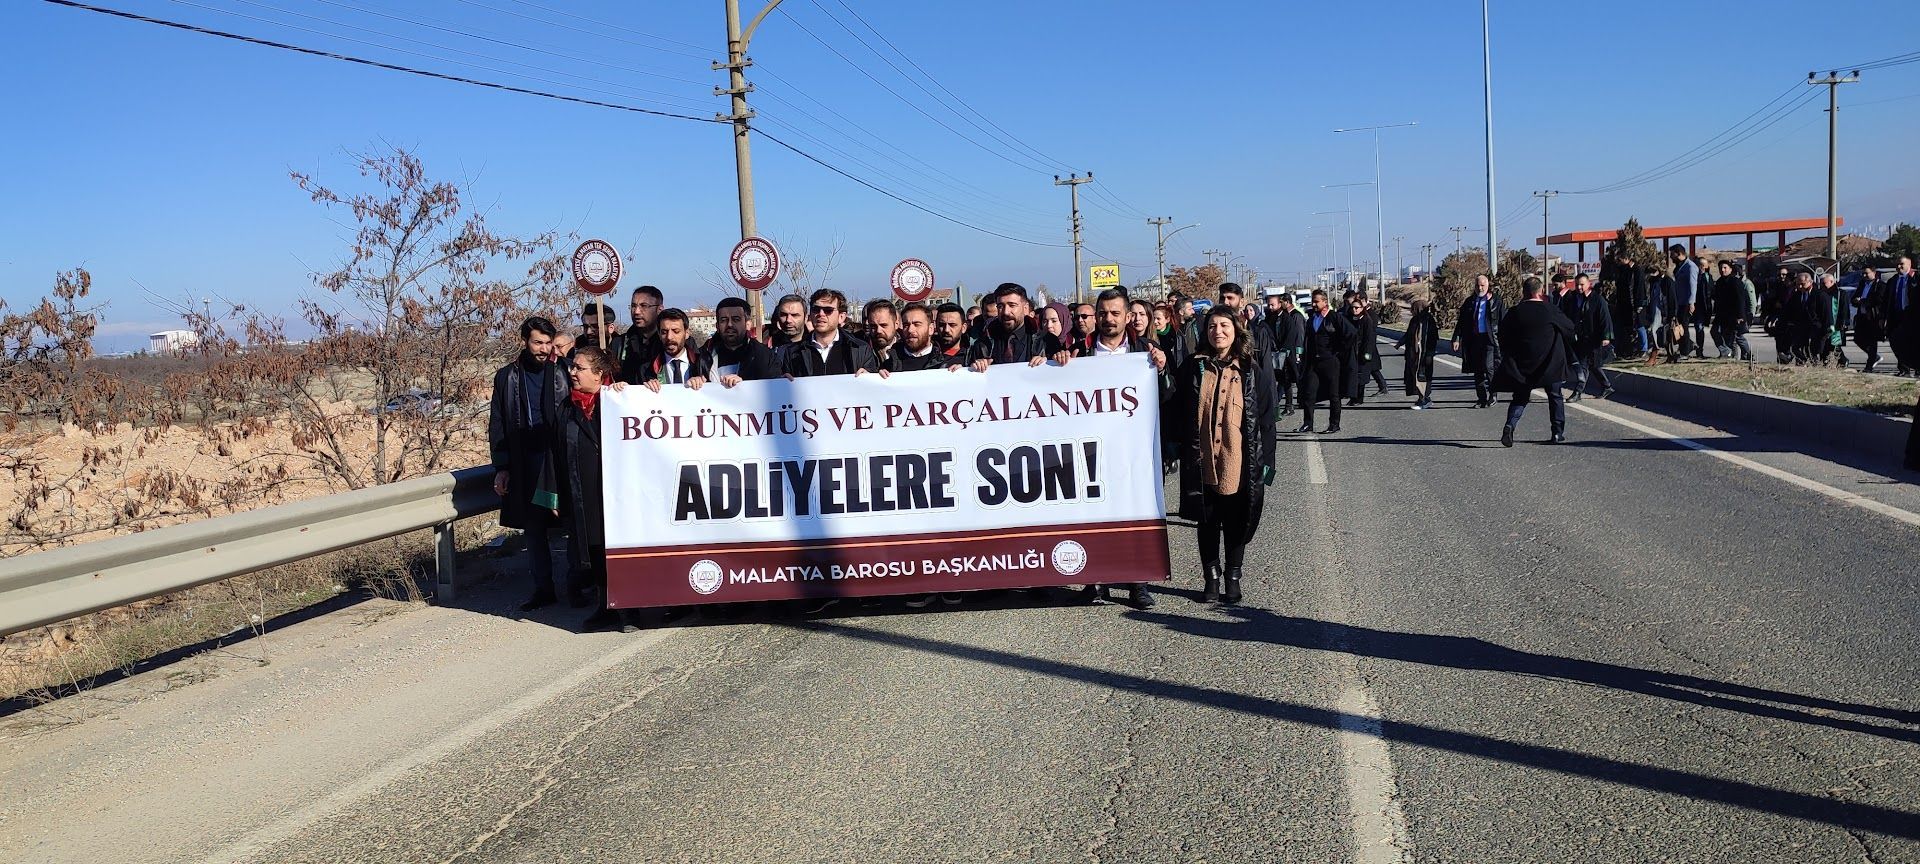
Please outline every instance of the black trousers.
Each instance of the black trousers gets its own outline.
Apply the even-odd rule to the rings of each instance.
[[[1550,417],[1551,432],[1555,434],[1563,433],[1566,425],[1565,401],[1561,382],[1552,382],[1544,388],[1548,396]],[[1531,388],[1518,389],[1512,394],[1505,425],[1510,428],[1517,427],[1531,398]]]
[[[1305,424],[1312,427],[1314,420],[1314,404],[1323,398],[1329,403],[1330,425],[1339,425],[1341,416],[1341,398],[1339,380],[1340,365],[1334,360],[1320,360],[1301,367],[1302,375],[1300,400]]]
[[[1204,491],[1205,507],[1198,529],[1199,551],[1203,567],[1216,567],[1221,565],[1221,547],[1224,540],[1225,557],[1224,568],[1230,571],[1242,567],[1246,545],[1244,541],[1249,515],[1250,494],[1245,487],[1232,495],[1221,495],[1212,489]]]

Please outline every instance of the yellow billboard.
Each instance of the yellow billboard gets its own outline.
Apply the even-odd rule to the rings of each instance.
[[[1121,287],[1120,266],[1116,264],[1098,264],[1090,266],[1090,285],[1094,289]]]

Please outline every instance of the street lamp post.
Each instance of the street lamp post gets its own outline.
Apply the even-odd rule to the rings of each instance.
[[[1380,166],[1380,130],[1418,126],[1416,121],[1349,128],[1336,128],[1334,133],[1373,132],[1374,146],[1375,175],[1373,185],[1376,191],[1376,225],[1378,237],[1378,263],[1382,278],[1379,280],[1380,302],[1385,303],[1384,283],[1384,264],[1385,260],[1384,247],[1386,237],[1384,233],[1383,200]]]
[[[1195,227],[1199,227],[1199,223],[1190,224],[1163,235],[1159,232],[1164,231],[1164,226],[1173,220],[1169,217],[1150,218],[1146,221],[1156,227],[1156,242],[1159,273],[1159,287],[1164,296],[1168,291],[1166,284],[1165,249],[1166,242],[1182,231]]]
[[[1348,189],[1347,196],[1348,205],[1346,209],[1335,211],[1317,211],[1311,215],[1345,214],[1348,243],[1347,258],[1347,273],[1346,277],[1350,288],[1353,277],[1354,261],[1353,243],[1352,216],[1350,201],[1350,189]],[[1341,184],[1326,184],[1320,188],[1345,188],[1355,186],[1370,185],[1365,181],[1360,182]]]

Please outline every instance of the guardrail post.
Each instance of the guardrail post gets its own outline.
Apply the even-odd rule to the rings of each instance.
[[[456,551],[454,522],[445,522],[434,526],[435,536],[436,598],[441,601],[449,601],[457,598],[458,590],[455,579]]]

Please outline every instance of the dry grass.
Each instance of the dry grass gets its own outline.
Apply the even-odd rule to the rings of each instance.
[[[1645,365],[1638,361],[1610,364],[1611,367],[1693,382],[1706,383],[1740,390],[1855,408],[1885,415],[1906,416],[1914,411],[1917,388],[1916,381],[1881,375],[1866,375],[1856,371],[1819,367],[1799,367],[1757,363],[1750,367],[1742,361],[1696,360],[1673,364]]]
[[[276,618],[351,592],[412,602],[424,599],[423,588],[433,582],[432,531],[421,531],[152,599],[9,636],[0,642],[0,704],[10,701],[47,702],[84,690],[105,677],[133,674],[150,659],[187,647],[209,643],[208,650],[216,650],[227,642],[264,634]],[[458,524],[456,535],[462,549],[477,547],[492,524],[492,517],[480,517]],[[271,658],[263,652],[253,661],[265,666]]]

